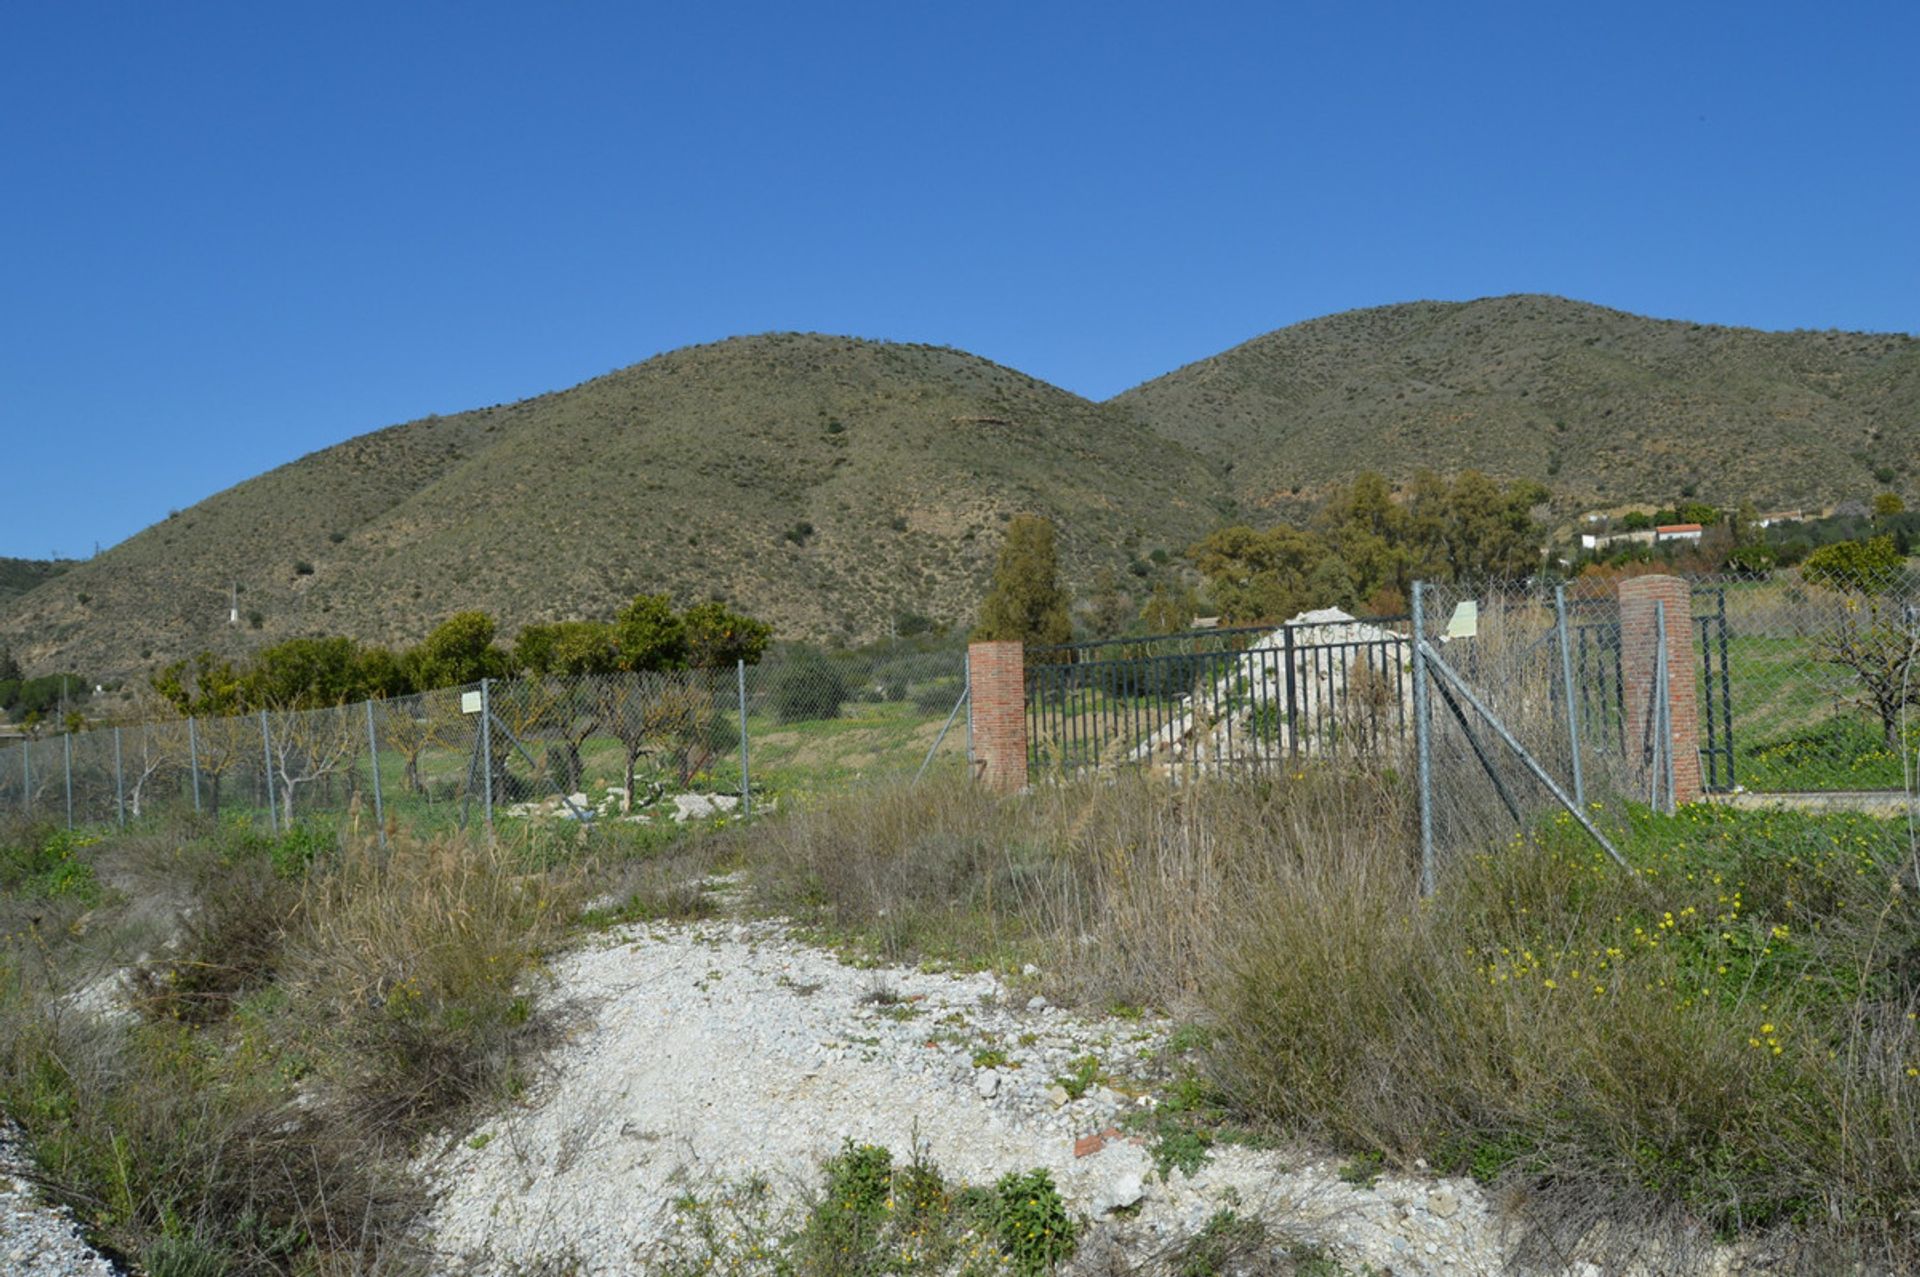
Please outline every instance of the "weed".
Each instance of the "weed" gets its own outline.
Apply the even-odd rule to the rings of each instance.
[[[1061,1087],[1073,1101],[1082,1098],[1100,1077],[1100,1062],[1095,1055],[1085,1055],[1070,1062],[1070,1072],[1054,1078],[1054,1084]]]
[[[1372,1189],[1382,1174],[1384,1162],[1382,1155],[1376,1152],[1366,1152],[1357,1155],[1341,1165],[1338,1171],[1338,1178],[1344,1183],[1363,1189]]]
[[[1078,1231],[1047,1171],[1038,1169],[1023,1173],[1009,1173],[995,1184],[993,1203],[993,1226],[1002,1250],[1021,1277],[1036,1277],[1073,1253]]]

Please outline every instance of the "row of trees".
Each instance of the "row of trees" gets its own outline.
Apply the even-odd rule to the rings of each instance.
[[[43,721],[57,716],[77,714],[90,695],[92,683],[76,674],[55,674],[29,679],[10,649],[0,648],[0,710],[13,720],[31,729]]]
[[[1188,550],[1187,558],[1204,580],[1204,600],[1182,581],[1160,581],[1136,617],[1124,593],[1110,585],[1096,591],[1087,614],[1093,630],[1104,638],[1136,623],[1156,633],[1185,628],[1198,608],[1209,607],[1230,623],[1278,622],[1308,607],[1338,606],[1381,614],[1403,610],[1412,581],[1529,576],[1539,570],[1546,532],[1532,514],[1550,495],[1536,483],[1502,484],[1471,470],[1451,479],[1423,472],[1399,495],[1379,473],[1364,473],[1336,492],[1314,519],[1304,525],[1228,526],[1217,530]],[[990,590],[982,605],[975,639],[1016,639],[1040,645],[1068,642],[1073,634],[1072,599],[1059,579],[1055,529],[1046,519],[1021,515],[1009,523]]]
[[[1430,472],[1419,474],[1401,500],[1382,476],[1368,471],[1335,493],[1312,521],[1302,526],[1281,523],[1261,530],[1239,525],[1219,529],[1189,551],[1214,606],[1225,621],[1236,623],[1279,621],[1310,607],[1339,606],[1383,615],[1404,609],[1413,580],[1443,581],[1489,577],[1526,577],[1539,570],[1546,532],[1531,514],[1549,495],[1542,486],[1525,481],[1504,486],[1473,470],[1449,480]]]
[[[497,623],[483,611],[464,611],[448,617],[418,645],[398,651],[337,636],[292,639],[262,650],[244,667],[208,652],[167,666],[150,680],[153,691],[183,716],[217,717],[261,709],[309,709],[389,698],[516,675],[574,675],[706,668],[758,660],[772,637],[770,626],[709,601],[676,612],[668,595],[638,595],[610,621],[576,620],[524,626],[510,648],[496,641]]]

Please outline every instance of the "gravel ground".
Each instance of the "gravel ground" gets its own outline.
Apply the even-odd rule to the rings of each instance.
[[[1502,1271],[1501,1233],[1483,1193],[1471,1181],[1383,1176],[1369,1188],[1343,1183],[1335,1163],[1297,1153],[1226,1146],[1191,1177],[1176,1169],[1163,1182],[1143,1145],[1125,1136],[1089,1141],[1151,1101],[1095,1086],[1077,1101],[1052,1087],[1075,1059],[1093,1053],[1113,1079],[1153,1076],[1172,1025],[1123,1019],[1089,1020],[1065,1013],[986,974],[932,974],[906,968],[860,969],[797,940],[779,923],[724,923],[626,928],[556,965],[559,994],[582,1012],[550,1078],[520,1106],[437,1153],[427,1169],[442,1195],[430,1222],[443,1272],[504,1274],[564,1255],[587,1274],[639,1270],[669,1231],[673,1201],[688,1187],[765,1176],[779,1193],[798,1194],[844,1140],[886,1145],[903,1159],[918,1141],[950,1179],[985,1185],[1007,1171],[1047,1168],[1073,1210],[1142,1251],[1193,1233],[1222,1206],[1259,1215],[1285,1236],[1322,1245],[1351,1268],[1417,1277]],[[1007,1064],[978,1068],[975,1053],[1001,1050]]]
[[[35,1196],[27,1179],[29,1163],[11,1126],[0,1125],[0,1271],[12,1277],[113,1277],[119,1270],[82,1239],[77,1226],[66,1210],[43,1203]]]

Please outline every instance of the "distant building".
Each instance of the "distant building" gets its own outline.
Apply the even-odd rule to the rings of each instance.
[[[1643,529],[1639,530],[1604,533],[1581,533],[1581,548],[1588,550],[1599,550],[1613,545],[1632,544],[1652,544],[1656,538],[1654,529]]]
[[[1803,511],[1797,509],[1770,512],[1761,514],[1757,520],[1758,527],[1767,528],[1782,523],[1802,521],[1805,517]]]
[[[1659,543],[1680,541],[1695,542],[1700,541],[1704,530],[1700,523],[1681,523],[1657,526],[1654,530],[1654,540]]]

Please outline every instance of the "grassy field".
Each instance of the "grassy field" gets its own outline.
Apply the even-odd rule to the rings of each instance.
[[[15,824],[0,832],[0,1106],[23,1125],[50,1188],[77,1207],[97,1237],[161,1272],[409,1272],[419,1189],[404,1170],[410,1149],[516,1093],[554,1028],[539,972],[581,926],[712,912],[711,875],[739,874],[747,910],[786,916],[859,958],[991,968],[1063,1005],[1129,1016],[1148,1006],[1187,1022],[1191,1072],[1137,1130],[1155,1157],[1179,1165],[1230,1139],[1304,1138],[1368,1164],[1465,1172],[1510,1193],[1536,1255],[1586,1255],[1611,1268],[1625,1239],[1749,1240],[1797,1271],[1905,1271],[1920,1255],[1910,1204],[1920,1193],[1920,859],[1905,824],[1858,816],[1688,808],[1672,818],[1605,801],[1595,810],[1633,866],[1621,872],[1564,818],[1546,819],[1510,838],[1454,850],[1431,900],[1417,898],[1409,787],[1394,779],[1311,765],[1285,775],[1173,786],[1133,773],[998,799],[948,773],[915,787],[873,784],[833,800],[783,802],[768,817],[695,828],[610,822],[590,840],[564,821],[500,819],[496,843],[460,836],[448,800],[397,809],[383,849],[361,807],[269,835],[239,802],[216,821],[150,812],[131,829]],[[873,741],[919,746],[906,708],[884,701],[788,733],[795,776],[859,770]],[[73,1013],[69,1000],[123,969],[135,990],[131,1015],[102,1021]],[[422,769],[438,785],[459,768],[451,753]],[[950,1222],[959,1235],[992,1227],[978,1214]]]

